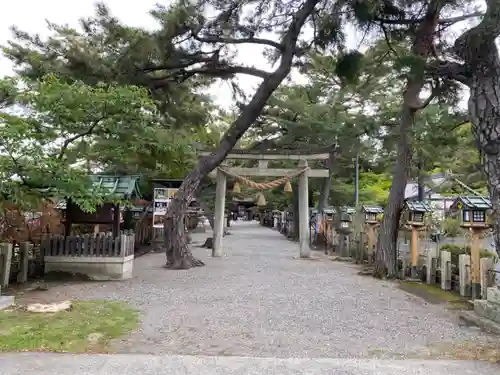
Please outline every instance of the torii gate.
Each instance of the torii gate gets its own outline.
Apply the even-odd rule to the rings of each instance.
[[[299,232],[300,258],[306,258],[310,257],[310,250],[308,238],[309,232],[309,205],[308,180],[310,177],[323,178],[327,178],[329,173],[328,169],[310,169],[308,165],[308,160],[324,160],[329,159],[331,153],[334,149],[330,148],[315,152],[301,152],[296,150],[289,154],[284,152],[272,151],[233,150],[226,158],[226,160],[258,160],[258,167],[254,168],[230,167],[223,163],[216,170],[212,171],[210,175],[216,177],[216,191],[215,212],[212,257],[220,257],[224,254],[222,244],[224,225],[225,201],[226,194],[227,175],[269,177],[277,177],[298,176],[299,210]],[[297,168],[289,169],[268,168],[268,162],[277,160],[297,161]],[[200,153],[201,156],[209,156],[211,152],[205,151]]]

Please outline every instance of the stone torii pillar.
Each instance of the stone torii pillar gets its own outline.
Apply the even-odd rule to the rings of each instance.
[[[300,258],[309,258],[311,252],[309,244],[309,223],[310,219],[309,210],[309,190],[308,185],[309,173],[309,169],[304,169],[306,170],[299,175],[298,183],[299,215],[298,214],[299,224],[299,236]],[[307,168],[308,164],[307,160],[302,160],[298,163],[300,168]]]
[[[222,257],[223,253],[222,244],[225,220],[224,221],[225,205],[226,189],[227,179],[226,175],[219,169],[217,169],[216,176],[216,196],[215,201],[214,224],[212,253],[212,257]]]

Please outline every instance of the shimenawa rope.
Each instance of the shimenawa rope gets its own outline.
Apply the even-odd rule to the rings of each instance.
[[[234,174],[223,168],[219,167],[218,169],[228,176],[232,177],[237,181],[246,185],[252,188],[261,190],[266,189],[272,189],[280,186],[303,173],[310,168],[306,167],[294,173],[273,181],[264,183],[258,183],[251,180],[245,177]]]

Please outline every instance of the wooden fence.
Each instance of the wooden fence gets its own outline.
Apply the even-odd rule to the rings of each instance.
[[[86,257],[126,257],[134,254],[135,240],[135,233],[131,231],[129,232],[122,232],[119,236],[115,238],[109,233],[100,233],[66,237],[62,236],[53,236],[43,239],[40,245],[36,245],[26,242],[22,243],[18,246],[14,246],[9,243],[0,243],[0,287],[5,287],[13,282],[24,283],[30,278],[43,276],[44,264],[44,257],[49,256]]]
[[[119,237],[114,237],[109,233],[88,234],[76,236],[52,236],[43,240],[41,244],[42,251],[45,256],[78,256],[83,257],[87,256],[108,257],[122,257],[134,254],[135,235],[133,231],[128,232],[124,231]]]
[[[142,246],[150,245],[154,237],[153,218],[150,213],[150,209],[152,209],[152,202],[144,211],[140,218],[136,222],[134,228],[135,238],[134,240],[135,248],[138,249]]]

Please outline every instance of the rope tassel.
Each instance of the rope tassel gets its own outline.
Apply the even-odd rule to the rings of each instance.
[[[284,191],[286,193],[292,193],[292,187],[290,181],[287,181],[284,186],[283,192]]]
[[[256,198],[256,205],[260,207],[265,206],[267,203],[264,194],[262,192],[258,192]]]
[[[233,193],[241,193],[241,188],[239,182],[236,181],[233,186]]]

